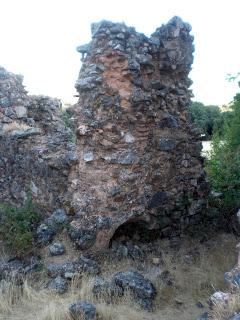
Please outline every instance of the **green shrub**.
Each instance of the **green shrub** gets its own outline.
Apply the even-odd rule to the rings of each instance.
[[[34,243],[34,229],[36,229],[36,225],[40,218],[39,214],[37,213],[34,205],[30,196],[28,198],[22,207],[15,207],[10,205],[4,204],[0,204],[0,213],[1,217],[0,224],[0,234],[6,245],[9,249],[11,251],[18,256],[23,256],[29,253],[33,249]]]
[[[219,135],[215,134],[212,144],[212,149],[206,164],[206,169],[213,189],[218,192],[222,192],[221,206],[230,213],[237,209],[240,205],[240,94],[237,94],[231,106],[232,112],[231,121],[224,127],[223,137],[220,138]]]
[[[71,116],[67,111],[66,109],[61,109],[61,115],[60,113],[61,118],[64,123],[65,127],[65,129],[69,129],[70,132],[69,137],[69,141],[75,144],[76,142],[76,137],[73,131],[73,127],[71,121]]]
[[[207,106],[200,102],[192,102],[191,106],[189,108],[189,113],[192,120],[205,136],[204,139],[211,139],[213,133],[217,131],[221,136],[223,133],[225,123],[229,122],[232,113],[228,111],[222,112],[218,106],[211,105]]]

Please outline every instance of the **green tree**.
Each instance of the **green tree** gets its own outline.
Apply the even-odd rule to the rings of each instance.
[[[212,136],[215,131],[218,131],[220,135],[222,135],[224,126],[230,116],[231,112],[221,112],[221,111],[219,107],[214,105],[205,106],[203,103],[199,102],[193,102],[190,107],[189,110],[190,115],[193,121],[196,125],[197,127],[201,129],[203,134],[204,134],[204,139],[211,139]]]
[[[215,134],[213,141],[213,147],[210,153],[206,168],[212,186],[214,190],[223,193],[222,204],[230,212],[240,206],[240,94],[237,94],[234,99],[231,106],[232,111],[231,115],[225,125],[223,132],[223,137],[220,137],[219,134]]]

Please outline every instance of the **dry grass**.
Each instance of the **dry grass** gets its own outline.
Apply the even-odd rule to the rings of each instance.
[[[152,257],[161,257],[160,269],[169,271],[173,280],[173,285],[167,285],[161,278],[156,277],[153,281],[157,289],[157,294],[154,312],[146,312],[138,308],[129,292],[122,297],[114,298],[110,305],[109,301],[109,294],[97,298],[92,295],[93,278],[75,278],[71,283],[68,293],[60,296],[52,292],[34,287],[31,281],[26,280],[21,291],[13,280],[1,296],[0,303],[0,319],[23,320],[69,320],[68,305],[77,299],[89,300],[96,304],[98,320],[159,320],[176,320],[180,318],[186,320],[192,320],[208,309],[200,309],[196,308],[196,302],[201,301],[206,307],[206,301],[211,293],[217,290],[224,290],[223,274],[234,266],[236,259],[235,247],[237,240],[231,235],[219,235],[215,240],[204,244],[200,244],[192,240],[186,240],[179,251],[170,249],[167,241],[159,241],[159,250],[146,257],[144,261],[125,259],[120,261],[109,259],[102,260],[102,276],[109,279],[115,272],[126,270],[131,267],[136,268],[148,278],[153,267]],[[240,307],[240,294],[229,305],[228,311],[220,309],[220,307],[214,309],[214,320],[224,320]],[[186,262],[186,255],[195,257],[191,261]]]
[[[233,235],[220,235],[218,238],[211,242],[196,246],[196,242],[188,240],[181,249],[174,254],[171,252],[162,251],[163,259],[165,267],[173,276],[175,280],[175,293],[189,292],[190,295],[196,299],[205,296],[206,298],[214,291],[219,290],[223,290],[225,286],[224,277],[223,278],[224,273],[234,266],[236,262],[237,253],[235,252],[235,248],[237,241]],[[186,259],[189,255],[193,255],[193,262],[186,262]]]
[[[15,281],[11,281],[4,291],[1,295],[0,304],[0,319],[23,320],[68,320],[72,319],[68,312],[68,305],[78,299],[92,301],[96,306],[98,317],[99,320],[136,320],[141,318],[145,313],[136,306],[134,304],[132,297],[128,293],[122,298],[115,299],[112,304],[107,304],[108,297],[101,296],[101,299],[97,299],[92,295],[93,278],[85,278],[81,279],[74,279],[71,283],[69,291],[66,295],[59,295],[44,289],[41,290],[34,288],[26,279],[21,290]]]
[[[240,292],[236,292],[236,293],[232,295],[231,299],[226,303],[218,303],[214,306],[212,311],[211,314],[212,320],[229,320],[235,314],[240,312]]]

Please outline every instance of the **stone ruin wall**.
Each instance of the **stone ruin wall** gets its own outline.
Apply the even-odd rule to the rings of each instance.
[[[66,128],[64,123],[60,117],[60,101],[58,100],[43,96],[29,96],[26,91],[22,83],[23,77],[6,71],[4,68],[0,67],[0,203],[4,202],[13,203],[18,205],[26,200],[29,192],[33,195],[34,201],[38,203],[43,211],[49,212],[54,208],[62,205],[67,188],[68,174],[70,169],[77,161],[77,157],[75,153],[75,145],[70,142],[72,133]]]
[[[45,210],[47,214],[55,208],[64,207],[70,215],[69,235],[79,249],[84,250],[88,249],[99,250],[108,246],[109,241],[118,227],[126,223],[145,220],[149,229],[158,228],[163,236],[179,235],[186,226],[200,221],[208,189],[205,179],[199,132],[190,121],[187,110],[191,97],[189,73],[193,59],[193,37],[189,34],[191,27],[176,16],[169,23],[157,29],[149,38],[122,24],[105,21],[92,25],[92,40],[90,44],[78,47],[83,63],[76,85],[79,96],[78,103],[68,110],[73,124],[76,141],[71,140],[73,133],[60,118],[59,101],[44,96],[28,96],[23,87],[21,78],[0,69],[0,201],[18,202],[26,197],[27,190],[31,189],[34,198]]]

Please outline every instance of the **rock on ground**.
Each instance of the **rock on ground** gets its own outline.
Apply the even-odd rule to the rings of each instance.
[[[69,310],[71,317],[75,320],[80,319],[78,318],[83,317],[84,320],[90,320],[95,319],[96,313],[96,309],[94,305],[90,302],[88,301],[78,300],[69,305]]]

